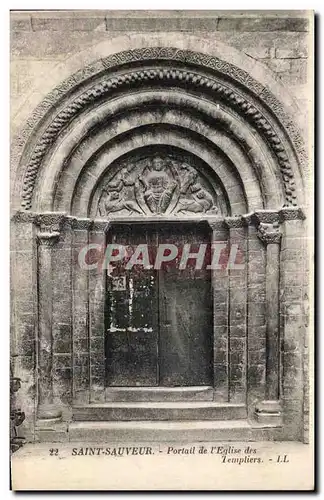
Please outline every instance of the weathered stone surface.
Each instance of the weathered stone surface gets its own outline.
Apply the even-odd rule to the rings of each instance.
[[[198,134],[202,137],[199,160],[209,167],[184,189],[181,182],[177,184],[185,203],[194,208],[192,215],[198,221],[203,211],[197,211],[196,193],[211,194],[219,210],[214,221],[210,220],[211,242],[229,241],[239,245],[241,269],[221,269],[211,271],[213,312],[211,380],[209,389],[216,404],[228,401],[240,404],[252,419],[257,404],[265,400],[269,383],[269,328],[276,337],[272,346],[282,364],[282,369],[276,373],[283,401],[284,427],[282,435],[290,439],[300,439],[309,426],[307,340],[305,332],[308,325],[305,253],[305,223],[297,209],[288,215],[281,208],[285,198],[294,206],[301,193],[300,165],[288,163],[295,153],[286,137],[294,129],[293,120],[283,117],[284,109],[271,92],[273,86],[256,81],[254,67],[261,73],[271,71],[296,93],[297,100],[303,108],[307,96],[308,40],[309,19],[305,14],[266,16],[222,12],[193,14],[183,13],[129,16],[104,12],[88,13],[25,13],[12,15],[12,113],[17,119],[15,128],[23,124],[21,105],[31,113],[35,100],[28,98],[31,87],[45,88],[43,79],[59,64],[66,69],[72,67],[74,58],[87,59],[80,51],[102,42],[108,47],[104,60],[85,68],[53,92],[37,111],[18,141],[20,148],[34,125],[39,128],[37,139],[47,145],[52,117],[56,119],[52,129],[65,147],[57,153],[58,142],[43,150],[31,141],[28,145],[26,159],[35,154],[24,186],[28,195],[32,175],[35,180],[35,198],[50,199],[51,192],[47,175],[51,176],[56,207],[63,201],[65,179],[75,195],[71,210],[74,220],[64,218],[59,228],[49,216],[35,218],[39,225],[33,225],[33,217],[13,221],[13,331],[12,352],[17,355],[15,367],[26,380],[21,399],[22,406],[26,399],[28,439],[66,440],[66,429],[33,429],[37,379],[35,375],[38,302],[36,280],[41,277],[41,305],[51,319],[50,343],[54,402],[61,407],[64,420],[70,418],[71,403],[104,403],[106,395],[105,274],[80,270],[77,263],[79,250],[88,242],[103,244],[112,211],[104,213],[102,222],[92,222],[88,205],[96,187],[101,193],[107,187],[100,175],[110,167],[112,151],[124,159],[136,148],[142,152],[148,147],[189,148],[194,156],[199,148]],[[51,252],[52,279],[44,277],[50,293],[44,294],[42,249],[36,247],[42,240],[35,235],[47,219],[47,236],[57,232]],[[226,42],[229,52],[239,49],[248,56],[247,72],[210,53],[222,42]],[[121,35],[139,32],[151,32],[155,40],[147,48],[135,42],[133,52],[118,43]],[[280,235],[273,240],[257,237],[258,223],[271,224],[280,221]],[[111,140],[102,161],[97,154],[108,138],[99,117],[104,104],[109,113],[102,115],[110,125]],[[155,98],[145,109],[147,123],[136,113],[143,105],[136,98],[149,90]],[[204,53],[196,53],[189,35],[197,32],[203,39]],[[215,115],[205,115],[200,92],[216,107]],[[268,266],[273,257],[269,245],[278,244],[278,268]],[[154,222],[157,195],[144,206]],[[62,170],[46,172],[46,161],[61,162]],[[71,440],[84,435],[85,429],[71,425]],[[209,149],[226,147],[223,161],[210,153]],[[123,196],[129,213],[129,186],[125,182]],[[148,131],[134,139],[131,133],[144,125]],[[115,181],[115,196],[120,192],[116,174],[105,180]],[[205,173],[214,190],[209,192],[202,179]],[[186,416],[196,420],[202,413],[190,410]],[[114,107],[117,102],[125,103],[132,91],[130,106]],[[127,147],[118,151],[118,144],[129,136]],[[168,86],[170,92],[158,100],[156,95]],[[279,290],[280,314],[273,306]],[[209,434],[218,439],[225,435],[213,429]],[[48,114],[43,128],[38,123],[46,110]],[[155,45],[168,36],[169,47]],[[190,123],[190,132],[182,135],[178,132]],[[192,436],[203,436],[203,428],[188,434]],[[301,140],[290,141],[299,153]],[[39,174],[34,167],[43,153]],[[249,211],[258,210],[258,215],[241,216]],[[109,77],[101,78],[99,72],[105,68]],[[101,429],[91,428],[96,440]],[[170,99],[175,85],[178,99]],[[105,139],[102,144],[96,135],[98,130]],[[243,438],[246,432],[239,428],[238,435]],[[135,224],[144,224],[140,214]],[[256,435],[249,430],[246,435],[249,439]],[[115,67],[123,63],[123,74]],[[150,415],[157,419],[159,414],[152,410]],[[146,431],[141,429],[137,435],[143,437]],[[231,85],[221,83],[223,76]],[[201,64],[205,74],[197,72]],[[57,104],[54,111],[47,104]],[[297,186],[290,180],[298,177]],[[192,108],[193,99],[200,102]],[[132,415],[128,410],[121,417]],[[85,132],[88,140],[80,139]],[[278,328],[268,319],[278,322]],[[212,410],[208,418],[216,417]],[[221,193],[222,182],[226,194]],[[231,200],[227,207],[226,196]]]

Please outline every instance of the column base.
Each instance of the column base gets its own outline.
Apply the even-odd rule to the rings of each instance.
[[[282,425],[282,413],[280,403],[280,401],[276,400],[269,400],[267,401],[263,401],[257,404],[254,414],[255,418],[258,423],[263,424]]]
[[[37,417],[38,421],[49,421],[47,420],[56,421],[61,421],[62,416],[62,412],[56,405],[52,404],[42,404],[44,405],[39,405],[37,412]]]

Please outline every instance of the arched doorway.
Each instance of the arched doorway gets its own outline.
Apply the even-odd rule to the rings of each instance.
[[[279,301],[280,288],[289,297],[291,235],[301,231],[303,215],[299,205],[303,200],[302,143],[294,140],[295,132],[278,103],[271,107],[272,96],[249,75],[227,63],[195,52],[154,47],[107,58],[102,65],[90,67],[78,83],[62,92],[37,123],[32,139],[27,141],[19,159],[16,187],[21,196],[21,210],[15,216],[18,247],[24,230],[34,260],[29,270],[31,279],[38,283],[38,295],[31,298],[37,310],[37,421],[72,419],[81,422],[91,420],[151,420],[191,420],[240,419],[242,436],[258,434],[253,424],[268,420],[274,436],[282,424],[283,386],[281,341],[292,326]],[[216,268],[196,279],[172,268],[170,273],[149,273],[134,286],[134,275],[113,282],[104,269],[86,271],[77,265],[80,251],[89,244],[104,245],[129,231],[128,245],[140,244],[142,238],[151,242],[151,247],[175,240],[190,244],[193,237],[210,247],[222,243],[241,251],[240,269]],[[194,401],[195,405],[162,407],[160,398]],[[134,324],[128,318],[139,310],[147,320]],[[118,304],[125,311],[115,318],[112,304]],[[151,402],[145,409],[130,403]],[[139,297],[138,310],[134,308],[133,293]],[[153,392],[152,387],[170,389]],[[181,391],[171,390],[178,387],[190,389]],[[70,424],[70,435],[77,429]]]

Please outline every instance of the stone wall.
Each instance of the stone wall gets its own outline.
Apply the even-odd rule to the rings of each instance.
[[[51,71],[54,66],[65,60],[67,56],[103,41],[109,41],[121,34],[136,32],[140,34],[157,31],[163,36],[175,32],[200,34],[206,44],[210,41],[222,42],[239,50],[270,68],[274,75],[284,83],[297,101],[304,115],[305,131],[307,127],[307,61],[311,49],[309,36],[310,24],[307,15],[299,12],[274,14],[268,13],[261,17],[260,13],[210,12],[175,12],[131,13],[102,11],[80,12],[32,12],[12,12],[11,17],[11,105],[13,115],[17,112],[21,99]]]

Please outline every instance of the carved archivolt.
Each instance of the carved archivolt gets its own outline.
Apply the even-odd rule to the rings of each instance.
[[[150,69],[131,70],[115,77],[109,78],[103,74],[102,80],[89,88],[67,104],[54,118],[36,144],[28,162],[23,183],[22,198],[22,205],[24,209],[30,209],[32,205],[32,198],[35,182],[40,165],[47,151],[54,142],[62,129],[79,113],[87,106],[95,101],[111,94],[118,89],[127,88],[148,82],[161,81],[171,84],[183,85],[201,89],[209,93],[214,94],[226,102],[238,112],[261,133],[277,158],[285,191],[286,206],[297,206],[295,183],[293,173],[285,146],[262,111],[252,102],[230,85],[224,84],[213,78],[202,75],[197,71],[189,71],[173,67],[154,67]],[[224,74],[242,83],[268,105],[273,107],[274,111],[287,129],[294,137],[294,144],[300,155],[301,159],[305,159],[305,153],[300,136],[276,99],[271,93],[244,71],[214,57],[199,53],[171,48],[150,48],[129,51],[113,55],[101,61],[104,68],[111,68],[128,62],[167,59],[205,66]],[[72,80],[64,83],[65,88],[69,88],[72,84]],[[75,84],[83,76],[77,74],[74,79]],[[91,75],[91,67],[84,69],[85,73]],[[43,108],[48,106],[49,97]],[[98,73],[98,64],[94,66]],[[63,92],[58,90],[57,95]]]
[[[118,215],[138,215],[144,214],[148,215],[177,214],[181,215],[202,214],[217,214],[219,210],[217,203],[217,195],[198,172],[195,168],[187,163],[182,163],[168,156],[154,156],[153,158],[149,158],[125,165],[110,179],[105,184],[100,195],[97,212],[97,216],[105,217],[111,214]]]

